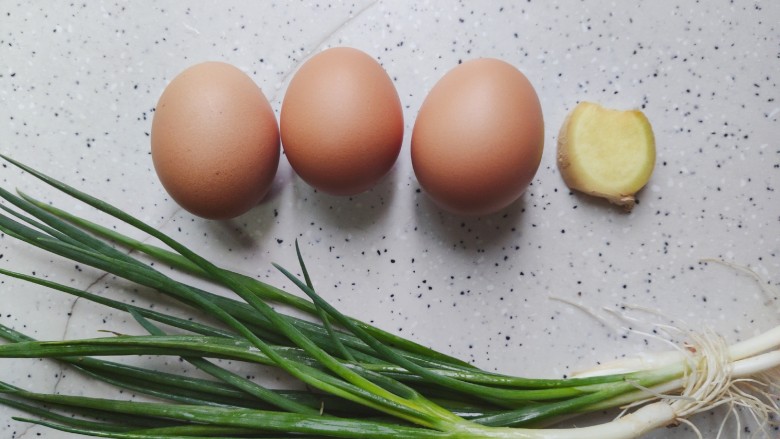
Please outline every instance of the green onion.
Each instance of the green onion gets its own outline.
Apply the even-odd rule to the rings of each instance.
[[[296,241],[296,251],[302,280],[283,267],[275,265],[306,298],[211,263],[182,244],[123,211],[11,159],[3,158],[57,189],[161,241],[167,248],[149,245],[25,195],[0,189],[0,197],[15,208],[1,206],[0,231],[27,244],[155,290],[180,302],[182,307],[216,318],[211,322],[183,319],[21,273],[0,269],[0,273],[128,313],[150,335],[138,336],[119,335],[81,340],[40,341],[0,324],[0,337],[9,342],[0,346],[0,358],[49,358],[64,362],[91,378],[153,397],[159,401],[142,402],[29,392],[0,381],[0,403],[38,417],[21,420],[68,432],[101,437],[124,438],[264,437],[424,438],[635,438],[655,428],[686,421],[687,416],[727,403],[746,405],[764,422],[779,414],[776,383],[780,368],[780,327],[730,348],[717,336],[688,333],[697,352],[660,353],[657,365],[647,370],[630,362],[609,365],[621,373],[599,373],[567,379],[541,379],[503,375],[481,369],[343,314],[317,294]],[[306,386],[306,390],[267,388],[218,364],[223,359],[277,368]],[[103,357],[133,355],[175,356],[184,359],[211,377],[196,378],[108,361]],[[236,298],[227,298],[172,278],[120,248],[137,251],[172,268],[234,291]],[[580,429],[545,429],[557,421],[617,407],[628,407],[627,414],[611,422]],[[308,320],[287,315],[274,305],[286,305],[309,314]],[[176,328],[180,333],[167,335],[157,323]],[[758,391],[760,382],[770,383]]]

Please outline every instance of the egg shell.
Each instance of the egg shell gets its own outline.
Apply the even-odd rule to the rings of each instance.
[[[261,201],[269,191],[276,173],[280,157],[280,140],[277,122],[270,104],[260,89],[250,77],[234,66],[220,62],[205,62],[188,68],[173,79],[161,95],[154,114],[151,133],[151,152],[155,169],[164,188],[179,205],[193,214],[210,219],[227,219],[243,214]]]
[[[312,57],[300,67],[291,81],[285,94],[280,115],[280,129],[283,148],[290,165],[303,180],[318,190],[335,195],[353,195],[370,189],[391,170],[399,154],[403,138],[404,125],[401,103],[391,79],[377,61],[364,52],[352,48],[338,47],[326,50]]]
[[[420,184],[429,197],[443,209],[461,215],[486,215],[505,208],[520,197],[532,180],[540,164],[544,142],[544,124],[539,99],[529,80],[515,67],[501,60],[486,58],[468,61],[452,69],[435,84],[422,104],[412,133],[411,150],[413,169]]]

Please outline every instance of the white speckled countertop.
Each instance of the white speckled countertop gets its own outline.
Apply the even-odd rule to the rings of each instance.
[[[747,2],[461,1],[248,2],[156,2],[154,8],[140,3],[85,1],[75,2],[0,2],[0,151],[124,208],[222,263],[281,285],[285,283],[270,262],[295,266],[294,239],[299,239],[318,290],[345,312],[488,368],[521,375],[559,377],[624,355],[667,348],[665,344],[624,328],[647,331],[656,323],[713,328],[731,342],[780,324],[780,142],[780,84],[780,2]],[[266,93],[277,115],[288,81],[302,61],[324,48],[343,45],[357,47],[375,57],[393,78],[405,111],[406,135],[402,153],[392,173],[370,192],[342,199],[317,193],[297,178],[283,158],[273,192],[261,205],[236,220],[217,222],[199,219],[181,210],[164,192],[152,168],[148,136],[155,103],[166,84],[182,69],[203,60],[226,60],[248,73]],[[537,88],[546,121],[546,146],[540,170],[522,199],[497,215],[460,219],[437,210],[420,190],[409,161],[409,137],[419,105],[436,81],[461,60],[496,56],[520,68]],[[557,131],[567,112],[583,99],[618,108],[641,108],[654,126],[658,150],[656,170],[632,214],[567,190],[554,163]],[[40,339],[100,336],[100,330],[140,332],[125,316],[19,281],[0,278],[0,322]],[[0,266],[88,289],[128,297],[134,292],[99,272],[29,249],[4,234],[0,240]],[[52,361],[0,360],[0,380],[35,390],[115,395],[108,387],[85,383]],[[0,182],[94,219],[106,220],[9,166],[2,165]],[[0,438],[61,438],[69,436],[9,419],[20,412],[0,406]],[[713,437],[726,411],[714,410],[695,417],[705,437]],[[722,265],[702,262],[706,257],[723,259],[752,269],[765,280],[763,290],[751,277]],[[651,434],[647,438],[695,438],[687,426]],[[564,298],[596,313],[599,318],[551,297]]]

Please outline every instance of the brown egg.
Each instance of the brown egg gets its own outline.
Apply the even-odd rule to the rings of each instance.
[[[161,95],[154,114],[151,135],[151,149],[154,167],[165,189],[180,206],[198,216],[214,219],[227,219],[243,214],[262,200],[271,187],[280,159],[280,143],[278,126],[269,102],[251,78],[235,67],[222,62],[206,62],[189,68],[174,78]]]
[[[304,181],[315,188],[332,195],[352,195],[368,190],[391,170],[399,154],[403,138],[404,123],[400,100],[391,80],[381,66],[370,56],[356,49],[341,47],[326,50],[314,56],[301,66],[291,81],[285,95],[280,116],[280,128],[283,148],[291,166]]]
[[[424,101],[415,122],[411,143],[412,164],[419,183],[432,200],[441,207],[456,214],[473,215],[486,215],[505,208],[520,197],[532,180],[540,164],[544,140],[544,126],[540,103],[532,85],[520,71],[506,62],[494,59],[479,59],[466,62],[454,68],[438,81]]]

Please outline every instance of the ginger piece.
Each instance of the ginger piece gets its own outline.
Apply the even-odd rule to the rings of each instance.
[[[603,198],[630,211],[635,206],[635,195],[648,181],[653,171],[655,163],[655,141],[651,125],[645,115],[639,110],[620,110],[608,109],[592,102],[582,102],[575,107],[567,117],[560,131],[558,140],[557,163],[564,181],[569,188],[591,195]]]

